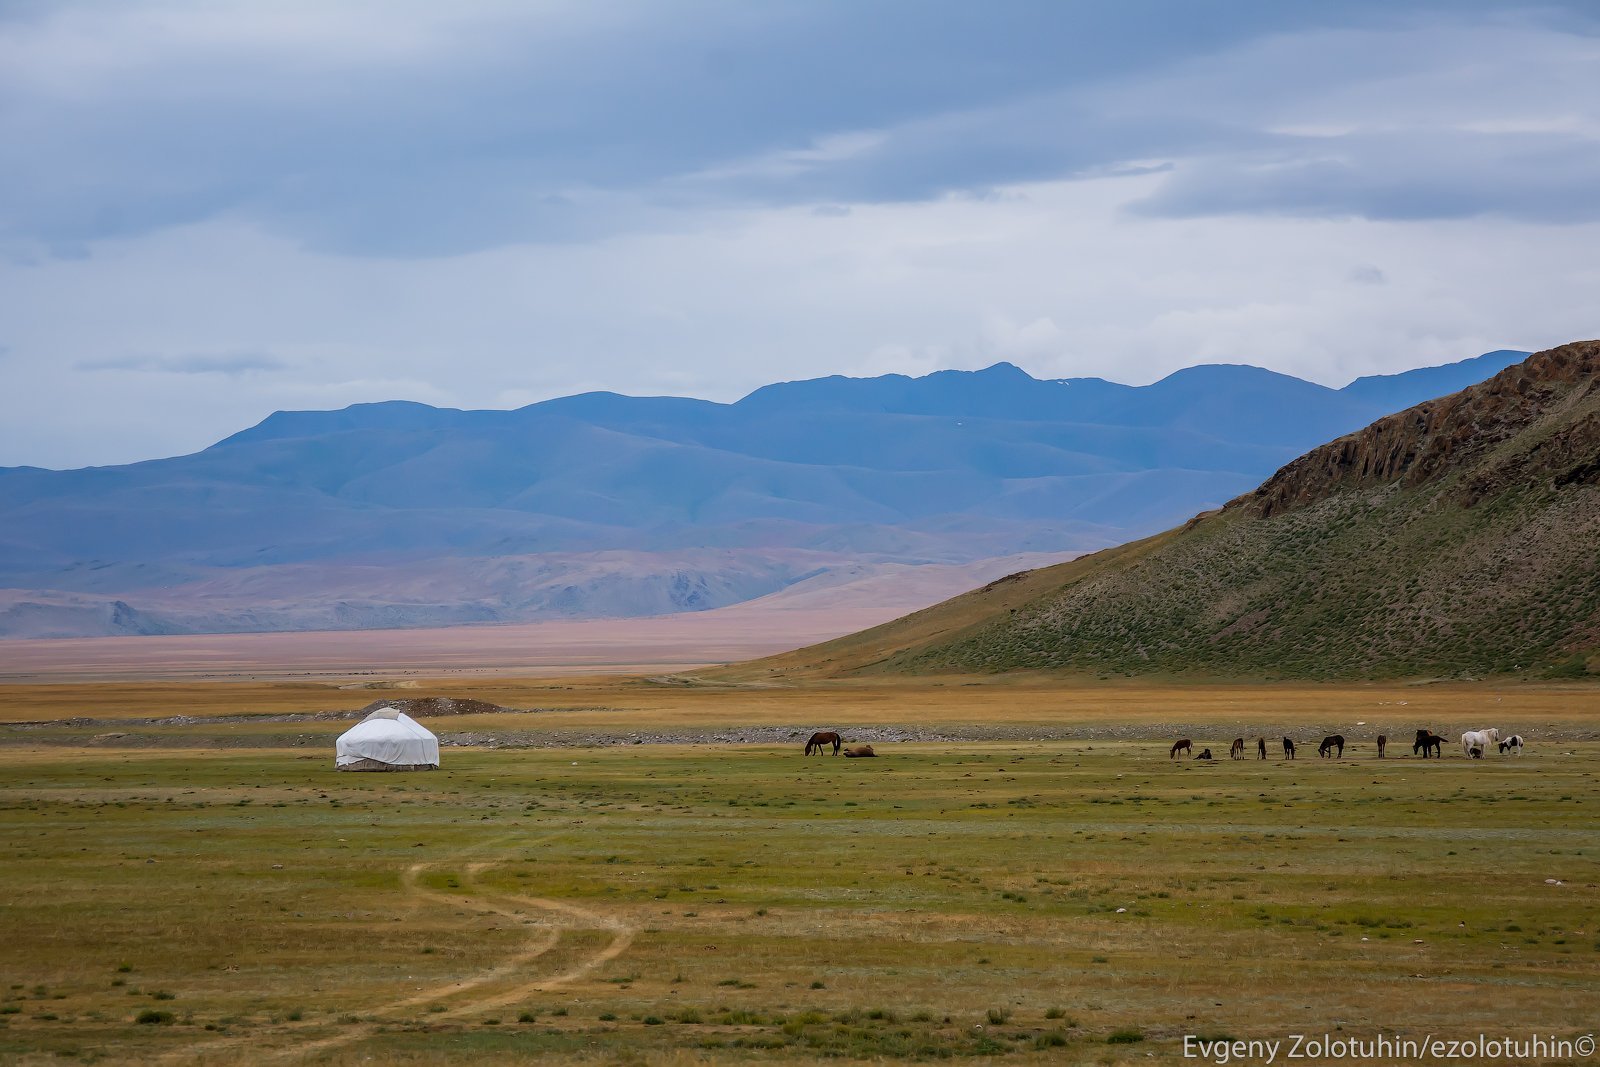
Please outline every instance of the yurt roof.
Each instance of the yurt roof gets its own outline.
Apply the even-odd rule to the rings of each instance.
[[[437,766],[439,762],[439,748],[437,738],[425,727],[394,707],[385,707],[376,710],[338,737],[336,747],[336,761],[341,767],[366,760],[403,767]]]

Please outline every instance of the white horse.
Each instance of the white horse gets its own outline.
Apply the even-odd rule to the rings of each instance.
[[[1461,735],[1461,742],[1464,753],[1470,758],[1475,747],[1486,753],[1491,745],[1498,745],[1500,738],[1498,728],[1489,728],[1481,731],[1469,731]]]
[[[1499,751],[1503,754],[1510,751],[1519,756],[1523,755],[1524,739],[1519,735],[1514,734],[1509,737],[1499,742]]]

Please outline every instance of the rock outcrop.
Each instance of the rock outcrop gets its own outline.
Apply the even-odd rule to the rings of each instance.
[[[1315,449],[1280,469],[1257,489],[1228,503],[1228,509],[1244,509],[1264,518],[1324,499],[1336,491],[1396,483],[1412,488],[1462,474],[1461,498],[1468,506],[1519,483],[1546,478],[1559,487],[1594,483],[1600,476],[1600,411],[1593,402],[1600,388],[1600,341],[1576,342],[1533,355],[1475,387],[1407,409]],[[1542,424],[1550,424],[1548,433],[1538,432]]]

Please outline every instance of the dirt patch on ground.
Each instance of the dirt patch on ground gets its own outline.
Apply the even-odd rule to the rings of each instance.
[[[362,717],[383,707],[393,707],[414,718],[500,713],[509,710],[497,704],[470,698],[459,699],[446,696],[431,696],[420,698],[396,699],[375,701],[358,710],[353,716]]]

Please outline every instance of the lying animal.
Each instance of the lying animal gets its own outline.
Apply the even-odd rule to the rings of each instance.
[[[1199,760],[1212,760],[1213,758],[1209,748],[1205,748],[1199,755],[1193,758]]]
[[[848,746],[843,749],[843,755],[848,758],[855,758],[876,757],[876,754],[871,745],[867,744]]]

